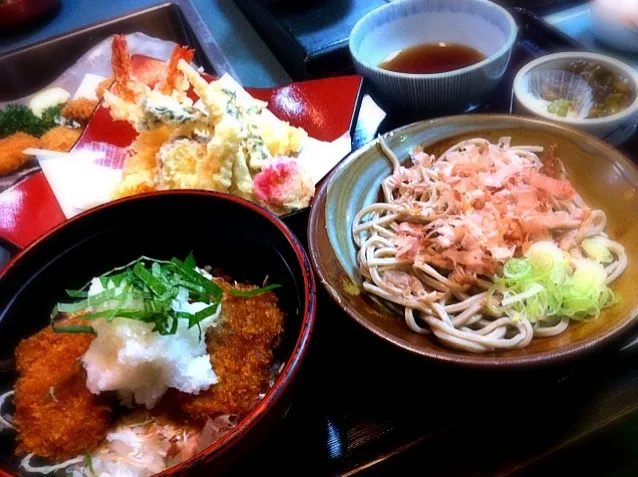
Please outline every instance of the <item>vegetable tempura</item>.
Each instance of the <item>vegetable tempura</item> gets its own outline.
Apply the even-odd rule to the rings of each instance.
[[[267,104],[252,97],[227,74],[209,84],[189,63],[193,56],[193,51],[180,46],[175,49],[163,76],[153,88],[137,80],[131,73],[131,60],[123,35],[114,38],[112,59],[115,81],[112,91],[104,92],[105,105],[109,107],[113,118],[130,122],[140,134],[131,148],[132,154],[125,167],[122,182],[113,195],[117,198],[154,190],[177,189],[200,189],[231,193],[258,203],[280,214],[306,207],[314,194],[314,182],[295,157],[299,154],[307,137],[306,132],[278,119],[266,109]],[[195,102],[187,93],[190,87],[200,99]]]

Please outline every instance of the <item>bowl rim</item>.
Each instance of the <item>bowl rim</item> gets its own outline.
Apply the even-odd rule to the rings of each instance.
[[[5,4],[0,4],[0,13],[7,16],[0,17],[0,25],[18,26],[23,23],[34,19],[42,15],[52,9],[59,4],[61,0],[14,0]]]
[[[302,272],[305,305],[298,335],[290,356],[273,385],[255,407],[228,433],[187,460],[163,471],[156,475],[175,475],[219,457],[228,451],[263,419],[268,410],[275,406],[296,375],[307,351],[316,319],[316,284],[312,267],[307,255],[298,239],[281,219],[262,207],[248,200],[229,194],[200,190],[169,190],[158,191],[122,198],[90,209],[58,225],[37,239],[15,255],[0,272],[0,283],[10,269],[19,264],[23,257],[61,229],[81,221],[86,217],[100,212],[111,207],[124,205],[132,202],[143,201],[162,196],[195,196],[206,197],[224,202],[231,202],[250,209],[270,221],[287,240],[294,252]],[[0,467],[0,475],[15,475],[7,473]]]
[[[355,51],[353,38],[358,35],[364,35],[361,31],[366,22],[386,9],[391,9],[399,5],[414,3],[420,3],[422,0],[397,0],[381,6],[369,12],[356,22],[350,33],[348,44],[350,53],[355,62],[366,69],[376,73],[396,78],[409,79],[429,79],[446,78],[464,74],[472,71],[480,69],[496,60],[509,52],[512,48],[518,36],[518,26],[512,14],[505,8],[490,0],[458,0],[467,3],[482,3],[487,5],[502,14],[510,25],[510,34],[502,47],[492,54],[479,62],[465,67],[446,72],[436,73],[424,73],[422,74],[397,72],[384,69],[378,66],[370,66],[363,62]]]
[[[638,72],[625,63],[610,56],[591,52],[562,52],[542,56],[524,65],[516,74],[513,85],[513,93],[518,101],[530,112],[542,118],[576,127],[611,124],[622,121],[638,112]],[[579,119],[563,118],[543,111],[528,101],[528,95],[524,95],[522,91],[522,84],[525,77],[535,69],[553,61],[560,60],[567,60],[589,59],[622,71],[625,76],[632,82],[632,88],[636,95],[633,102],[625,109],[614,114],[600,118],[589,118]]]
[[[318,222],[321,215],[325,216],[327,194],[335,177],[357,160],[363,154],[377,146],[378,137],[352,153],[335,168],[317,190],[315,205],[311,210],[308,226],[309,255],[320,283],[327,291],[332,301],[347,315],[361,326],[383,340],[414,355],[452,365],[476,369],[494,370],[501,369],[527,369],[535,367],[557,365],[580,358],[604,347],[636,324],[638,317],[638,309],[633,310],[630,316],[618,326],[594,340],[590,340],[560,351],[555,349],[518,357],[507,357],[484,355],[476,355],[472,353],[452,354],[453,350],[432,350],[407,341],[388,332],[366,318],[364,313],[350,308],[341,301],[338,291],[331,283],[319,262],[320,251],[317,247]],[[383,134],[383,137],[399,136],[420,125],[429,125],[454,124],[460,122],[472,122],[477,123],[504,120],[521,122],[521,128],[525,123],[545,126],[564,131],[573,136],[580,137],[595,141],[605,152],[612,153],[618,157],[620,165],[638,172],[638,167],[622,153],[600,139],[578,129],[542,119],[526,116],[502,114],[463,114],[413,122]],[[453,132],[439,140],[452,137],[457,133]],[[335,255],[332,247],[329,253]]]
[[[26,6],[27,8],[31,7],[36,6],[38,11],[42,8],[47,8],[52,5],[60,2],[60,0],[47,0],[43,1],[39,0],[13,0],[8,3],[0,4],[0,11],[14,9],[18,9],[23,10]]]

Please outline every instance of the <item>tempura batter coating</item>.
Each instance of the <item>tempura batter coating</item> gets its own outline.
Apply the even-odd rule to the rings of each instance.
[[[108,78],[107,78],[99,83],[97,88],[96,89],[96,95],[98,99],[98,100],[102,100],[104,95],[105,91],[109,90],[114,81],[114,77],[112,76]]]
[[[224,292],[221,317],[223,321],[207,335],[207,342],[213,368],[219,379],[219,383],[196,395],[180,394],[178,400],[183,411],[196,421],[203,421],[218,414],[238,414],[241,418],[254,407],[260,394],[267,391],[269,375],[273,360],[272,350],[283,330],[285,314],[277,307],[277,298],[274,293],[270,292],[250,297],[236,297],[228,293],[230,286],[227,282],[219,280]],[[256,288],[254,286],[238,285],[234,288],[245,290]]]
[[[157,155],[161,147],[170,137],[170,131],[166,126],[150,131],[142,131],[130,148],[132,155],[127,159],[122,181],[114,192],[113,199],[154,191],[156,183]]]
[[[55,151],[66,152],[70,151],[80,137],[82,130],[77,128],[71,128],[64,126],[58,126],[51,129],[44,134],[41,139],[43,148]]]
[[[39,139],[26,133],[19,132],[0,140],[0,177],[13,173],[28,161],[32,157],[22,153],[22,151],[28,148],[36,148],[40,147],[41,143]]]
[[[14,402],[16,409],[14,420],[19,430],[16,454],[31,453],[56,460],[64,460],[75,457],[92,450],[102,441],[111,425],[111,410],[104,398],[91,394],[86,385],[85,373],[78,359],[85,353],[94,337],[90,334],[55,333],[48,327],[20,343],[16,351],[16,358],[19,377],[16,383]]]

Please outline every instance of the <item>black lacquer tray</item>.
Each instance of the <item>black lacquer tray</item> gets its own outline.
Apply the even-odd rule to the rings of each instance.
[[[198,14],[189,0],[175,0],[139,10],[130,12],[118,17],[57,36],[42,42],[0,55],[0,97],[0,101],[9,101],[35,92],[46,86],[77,61],[80,56],[93,46],[113,34],[139,32],[162,39],[190,46],[196,49],[195,61],[202,66],[207,72],[221,74],[227,72],[232,73],[231,67]]]
[[[335,306],[324,291],[320,290],[316,329],[299,380],[298,393],[277,431],[270,436],[269,443],[250,455],[233,475],[384,475],[475,476],[535,475],[561,469],[560,475],[606,475],[585,466],[591,461],[579,455],[577,459],[556,461],[573,450],[599,444],[604,432],[616,432],[621,423],[638,421],[638,379],[634,370],[638,364],[634,347],[619,352],[622,343],[572,367],[513,374],[495,374],[440,366],[411,356],[364,332]],[[124,16],[120,24],[91,27],[102,36],[122,31],[168,32],[173,40],[193,45],[207,57],[198,59],[208,71],[220,71],[227,62],[184,13],[189,7],[181,1]],[[510,112],[511,84],[517,69],[534,58],[550,52],[583,49],[580,45],[526,10],[515,9],[520,31],[508,73],[495,93],[477,112]],[[405,118],[386,116],[368,95],[362,102],[353,145],[355,150],[381,133],[406,124]],[[73,36],[65,35],[32,48],[41,56],[62,46],[72,52]],[[1,56],[0,72],[10,65],[14,71],[24,71],[29,51]],[[296,214],[287,222],[304,242],[308,214]],[[638,139],[633,138],[620,149],[638,159]],[[598,461],[609,462],[609,451],[594,455]],[[0,97],[8,86],[0,76]],[[626,475],[637,475],[637,462]],[[38,71],[31,70],[24,78],[37,77]],[[54,67],[63,70],[63,60],[58,59]],[[92,38],[89,27],[84,38]],[[39,87],[29,82],[28,88]]]
[[[237,469],[237,475],[248,475],[261,469],[271,469],[282,475],[402,475],[453,476],[535,475],[566,463],[559,460],[575,445],[585,446],[607,429],[638,408],[638,380],[632,371],[638,363],[633,347],[618,351],[636,337],[629,336],[601,354],[566,368],[528,372],[488,374],[482,371],[462,370],[440,366],[412,357],[366,333],[336,307],[324,291],[320,290],[316,332],[306,364],[300,391],[278,433],[272,436],[271,443],[245,467]],[[539,56],[557,51],[584,50],[582,46],[529,11],[517,8],[512,10],[521,29],[507,74],[493,96],[475,112],[480,113],[509,113],[511,108],[511,87],[515,74],[521,66]],[[405,118],[388,116],[367,95],[362,103],[353,146],[357,149],[382,133],[406,124]],[[620,148],[629,156],[638,158],[638,138],[634,137]],[[306,217],[296,217],[290,224],[300,236],[305,235]],[[576,468],[588,476],[588,468],[570,460],[569,475]]]

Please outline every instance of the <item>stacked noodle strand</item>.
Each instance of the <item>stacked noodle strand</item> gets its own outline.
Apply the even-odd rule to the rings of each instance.
[[[477,138],[460,142],[436,159],[418,150],[412,156],[413,165],[404,168],[380,136],[379,145],[392,164],[393,173],[382,182],[383,200],[362,209],[353,220],[353,237],[358,250],[358,262],[364,289],[402,311],[408,328],[419,334],[433,333],[441,343],[452,348],[477,353],[526,347],[534,337],[545,337],[562,333],[569,326],[569,317],[552,317],[533,323],[525,316],[510,317],[501,312],[489,299],[494,276],[501,272],[508,259],[518,256],[532,243],[539,240],[551,240],[576,259],[582,256],[581,243],[585,238],[598,237],[613,254],[613,262],[605,268],[608,285],[626,269],[627,259],[622,245],[607,238],[604,232],[606,217],[602,210],[590,210],[565,178],[565,171],[550,149],[550,162],[542,162],[537,155],[544,148],[535,146],[511,146],[509,138],[503,138],[496,144]],[[519,177],[539,185],[543,200],[528,211],[518,206],[516,218],[511,213],[497,218],[520,223],[521,237],[509,239],[507,234],[500,234],[500,243],[489,248],[483,244],[500,224],[488,229],[474,228],[471,222],[493,197],[507,196],[506,187],[512,189]],[[459,192],[481,174],[470,169],[483,167],[485,161],[492,164],[494,173],[484,176],[493,187],[485,188],[488,197],[470,188],[462,196],[468,203],[458,200]],[[473,248],[445,241],[459,226],[467,229],[461,244],[469,237]],[[523,185],[519,202],[523,205],[529,197]],[[470,174],[454,174],[465,168]],[[540,228],[535,233],[527,233],[533,227]],[[544,175],[549,170],[556,178]],[[515,224],[513,236],[520,231]]]

